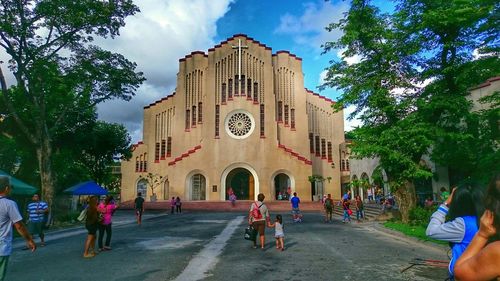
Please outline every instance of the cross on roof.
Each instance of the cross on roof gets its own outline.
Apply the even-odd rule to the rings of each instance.
[[[236,46],[233,45],[232,48],[234,49],[238,49],[238,80],[241,81],[241,49],[243,48],[247,49],[249,47],[247,46],[242,46],[241,43],[241,39],[238,39],[238,45]]]

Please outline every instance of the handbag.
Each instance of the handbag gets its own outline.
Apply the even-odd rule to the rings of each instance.
[[[257,231],[256,229],[255,229],[250,225],[245,228],[244,238],[245,240],[256,241]]]
[[[353,214],[353,211],[350,209],[347,210],[349,216]]]
[[[87,208],[86,208],[84,209],[83,209],[77,218],[77,220],[81,222],[82,221],[86,220],[87,214]]]

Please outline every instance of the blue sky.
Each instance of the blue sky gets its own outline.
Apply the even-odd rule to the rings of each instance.
[[[330,60],[340,59],[341,53],[338,49],[321,56],[321,45],[328,41],[334,41],[341,36],[341,31],[327,32],[324,28],[330,23],[338,21],[349,8],[349,1],[337,1],[313,0],[307,1],[289,0],[134,0],[141,12],[126,19],[126,26],[120,30],[120,36],[113,39],[97,39],[94,43],[105,49],[122,54],[129,59],[137,63],[138,70],[143,72],[147,80],[139,89],[131,101],[112,100],[98,105],[98,117],[106,121],[124,124],[131,135],[134,143],[142,139],[143,107],[175,91],[178,68],[178,60],[193,51],[200,50],[206,52],[213,46],[235,34],[243,33],[271,47],[274,53],[280,50],[288,50],[302,59],[306,88],[318,92],[317,88],[321,83],[321,77]],[[339,93],[331,88],[320,93],[336,101]],[[391,11],[391,6],[385,1],[378,0],[374,2],[382,7],[383,11]],[[346,121],[344,129],[349,130],[358,122]],[[8,56],[0,48],[0,61],[8,61]],[[12,74],[6,73],[8,83],[15,83]],[[349,63],[355,62],[358,58],[343,58]],[[344,112],[346,116],[353,109],[347,108]]]

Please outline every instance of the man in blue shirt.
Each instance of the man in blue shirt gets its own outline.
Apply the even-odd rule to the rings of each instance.
[[[294,195],[291,199],[292,211],[293,221],[296,222],[301,222],[301,215],[299,207],[300,199],[297,195],[296,191],[292,194]]]
[[[9,176],[0,176],[0,253],[0,281],[4,280],[9,258],[12,252],[12,241],[13,237],[12,232],[12,227],[14,226],[19,234],[27,241],[27,246],[33,251],[35,252],[36,246],[29,233],[26,229],[23,222],[16,203],[11,200],[6,198],[10,193],[11,189]]]
[[[27,205],[27,211],[29,216],[28,229],[32,237],[36,234],[40,237],[41,241],[40,246],[45,246],[44,238],[44,234],[43,230],[45,221],[45,216],[48,212],[48,203],[41,201],[38,194],[34,194],[32,198],[32,202]]]

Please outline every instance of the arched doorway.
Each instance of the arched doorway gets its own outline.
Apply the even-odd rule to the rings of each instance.
[[[164,200],[168,200],[169,198],[169,181],[167,178],[164,182],[163,198]]]
[[[232,191],[236,196],[238,200],[253,200],[255,196],[255,181],[253,175],[247,169],[243,168],[235,168],[229,172],[226,178],[225,184],[226,188],[225,193],[225,200],[229,200],[229,195]]]
[[[285,173],[280,173],[274,177],[274,182],[275,200],[288,200],[289,198],[289,193],[291,193],[291,181],[288,175],[284,174]]]
[[[205,177],[201,174],[194,174],[191,178],[190,183],[191,181],[191,189],[190,187],[191,192],[190,196],[191,200],[206,200],[206,181]]]
[[[367,189],[370,185],[369,175],[368,177],[367,173],[363,172],[361,176],[360,184],[359,189],[359,194],[355,194],[358,195],[360,195],[362,200],[364,200],[366,197],[367,199]]]
[[[140,193],[143,198],[147,198],[147,187],[148,183],[147,180],[143,179],[142,179],[138,181],[136,187],[136,195]]]

